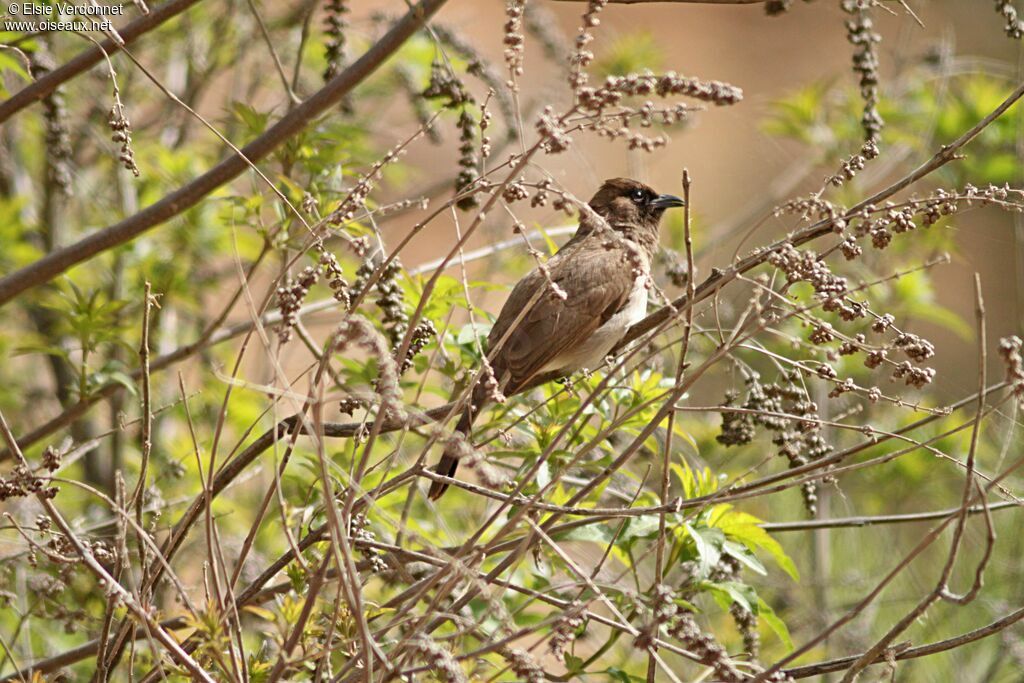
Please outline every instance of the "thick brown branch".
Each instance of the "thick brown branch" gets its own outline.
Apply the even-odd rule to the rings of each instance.
[[[0,307],[25,290],[46,283],[61,273],[107,250],[125,243],[194,206],[216,189],[229,182],[249,168],[249,164],[260,161],[343,98],[377,69],[444,4],[447,0],[421,0],[376,43],[348,68],[326,84],[323,88],[288,113],[263,134],[244,147],[240,154],[233,154],[199,177],[132,216],[88,236],[75,243],[50,254],[0,280]]]

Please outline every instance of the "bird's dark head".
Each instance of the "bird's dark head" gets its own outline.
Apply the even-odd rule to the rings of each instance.
[[[657,229],[661,216],[667,208],[684,206],[684,201],[673,195],[658,193],[648,186],[638,181],[625,178],[613,178],[605,181],[589,203],[590,207],[601,216],[616,230],[633,227],[644,227]]]

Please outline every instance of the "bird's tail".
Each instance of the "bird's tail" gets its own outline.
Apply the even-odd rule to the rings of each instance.
[[[460,453],[456,452],[458,445],[450,441],[445,447],[442,457],[433,470],[438,474],[453,478],[458,466]],[[461,416],[456,426],[455,430],[463,435],[468,437],[473,421],[473,412],[468,406]],[[447,483],[432,481],[428,495],[431,500],[437,500],[444,494],[449,487]]]

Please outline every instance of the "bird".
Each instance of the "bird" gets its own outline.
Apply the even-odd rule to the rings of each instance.
[[[487,337],[487,348],[492,352],[489,377],[479,378],[454,430],[468,436],[476,415],[499,395],[511,396],[586,368],[597,368],[624,336],[628,328],[646,315],[651,260],[658,248],[659,224],[666,209],[685,206],[684,200],[671,194],[659,194],[642,182],[627,178],[606,179],[582,211],[579,226],[573,237],[544,264],[531,271],[514,286]],[[453,478],[459,462],[457,440],[450,440],[433,472]],[[427,496],[436,501],[449,488],[447,483],[433,480]]]

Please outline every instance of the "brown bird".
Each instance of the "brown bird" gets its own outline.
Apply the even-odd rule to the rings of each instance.
[[[510,396],[585,368],[596,368],[623,337],[627,329],[646,315],[650,262],[658,246],[659,222],[666,208],[683,206],[685,201],[673,195],[659,194],[637,180],[617,178],[605,181],[589,203],[592,213],[584,209],[577,232],[546,264],[546,273],[538,267],[522,278],[512,290],[488,336],[488,349],[499,349],[491,361],[493,380],[485,376],[478,380],[470,402],[457,423],[456,430],[467,435],[476,416],[498,391]],[[451,477],[457,469],[458,457],[453,446],[448,444],[434,472]],[[449,485],[434,481],[430,487],[429,498],[438,499]]]

